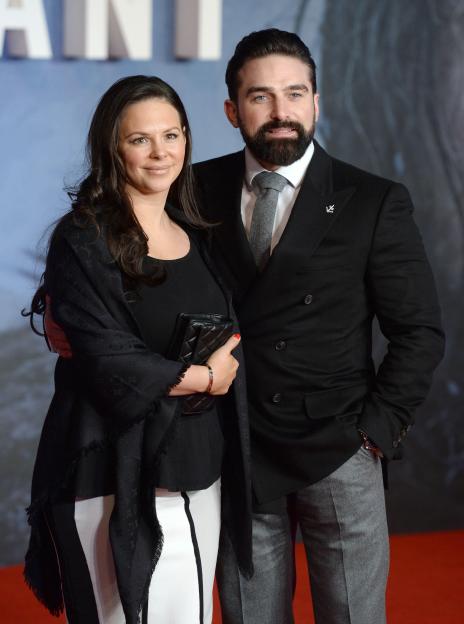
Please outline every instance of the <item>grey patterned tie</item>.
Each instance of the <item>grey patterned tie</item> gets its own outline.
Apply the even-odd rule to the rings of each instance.
[[[256,263],[258,270],[262,271],[270,257],[270,251],[273,227],[279,193],[283,190],[287,183],[287,179],[278,173],[263,171],[253,178],[252,184],[257,194],[257,198],[253,212],[250,231],[250,244]]]

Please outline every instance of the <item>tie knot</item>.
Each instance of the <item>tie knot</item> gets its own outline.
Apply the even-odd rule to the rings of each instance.
[[[273,189],[279,192],[281,192],[288,182],[286,178],[281,175],[277,173],[273,172],[262,171],[254,177],[252,183],[259,191],[263,191],[265,189]]]

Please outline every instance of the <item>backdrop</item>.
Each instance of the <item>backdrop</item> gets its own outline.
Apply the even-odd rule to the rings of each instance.
[[[195,161],[241,148],[241,138],[228,124],[222,110],[225,93],[224,68],[238,40],[250,31],[270,26],[298,32],[309,46],[317,62],[322,114],[316,136],[331,154],[376,173],[406,183],[412,194],[419,223],[437,280],[448,341],[446,357],[436,374],[434,386],[408,439],[405,459],[392,465],[388,507],[391,532],[397,532],[464,527],[463,324],[463,245],[464,225],[463,190],[464,75],[463,54],[464,4],[455,0],[375,0],[254,0],[222,0],[222,57],[216,61],[178,61],[174,55],[174,1],[153,1],[153,58],[148,61],[97,61],[65,59],[62,52],[63,1],[43,0],[54,55],[51,60],[9,59],[7,49],[0,58],[1,111],[0,120],[0,201],[2,237],[0,265],[0,385],[0,565],[20,562],[28,539],[24,509],[28,503],[28,489],[38,437],[52,391],[52,377],[55,357],[46,350],[43,340],[33,335],[18,312],[28,303],[40,276],[47,227],[69,207],[63,187],[75,182],[82,174],[83,148],[89,120],[99,97],[109,85],[122,76],[139,73],[160,75],[178,90],[192,119]],[[376,339],[376,358],[381,357],[383,343]]]

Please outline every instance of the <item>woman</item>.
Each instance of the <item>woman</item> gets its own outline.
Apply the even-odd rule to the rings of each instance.
[[[233,336],[210,356],[206,366],[186,366],[166,356],[179,312],[231,315],[230,302],[213,272],[201,235],[207,227],[196,211],[190,165],[191,135],[185,110],[176,92],[158,77],[134,76],[119,80],[103,95],[92,119],[88,139],[89,172],[75,193],[72,209],[58,224],[51,238],[44,281],[33,302],[32,311],[43,311],[46,296],[50,300],[53,319],[62,327],[71,346],[72,358],[58,358],[55,375],[55,392],[43,429],[34,471],[29,519],[32,530],[25,571],[26,581],[53,614],[61,611],[64,603],[70,624],[161,622],[180,624],[211,622],[213,578],[219,538],[221,475],[224,494],[222,504],[224,520],[244,573],[250,575],[250,511],[246,403],[241,375],[228,395],[240,359],[239,335]],[[206,392],[223,398],[205,412],[193,415],[183,414],[183,396]],[[180,210],[168,207],[168,195]]]

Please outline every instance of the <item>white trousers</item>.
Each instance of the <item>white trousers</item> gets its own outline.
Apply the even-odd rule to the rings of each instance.
[[[164,543],[161,555],[153,574],[149,590],[148,608],[144,610],[142,624],[211,624],[213,607],[212,595],[220,529],[220,479],[207,489],[190,492],[172,492],[161,489],[156,489],[156,507],[158,519],[164,535]],[[109,520],[114,503],[113,495],[75,501],[74,520],[89,572],[100,624],[124,624],[125,620],[118,592],[108,530]]]

